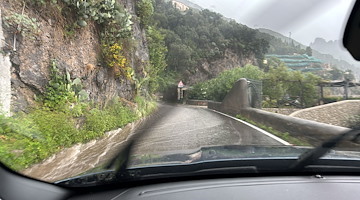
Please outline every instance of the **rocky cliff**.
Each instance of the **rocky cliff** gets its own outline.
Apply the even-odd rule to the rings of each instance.
[[[4,37],[4,46],[2,50],[3,55],[9,55],[11,63],[10,71],[11,73],[11,112],[24,111],[31,106],[35,104],[36,97],[41,96],[45,91],[50,79],[50,63],[55,59],[59,69],[62,73],[69,72],[71,79],[80,78],[83,88],[88,94],[90,99],[100,103],[104,103],[116,96],[130,100],[134,97],[135,91],[132,81],[116,76],[114,70],[104,65],[101,56],[101,50],[99,26],[95,23],[90,23],[84,27],[71,30],[69,27],[74,23],[73,16],[66,11],[67,7],[63,7],[51,6],[44,8],[29,5],[28,1],[0,0],[0,8],[2,12],[2,16]],[[122,0],[120,2],[128,12],[133,15],[132,22],[133,39],[124,49],[128,62],[135,72],[141,73],[145,63],[149,60],[148,51],[144,32],[140,27],[139,23],[135,15],[135,0]],[[15,20],[29,20],[28,27],[13,25],[5,22],[9,19]],[[27,28],[32,30],[20,33],[19,29],[25,30]],[[1,83],[0,89],[6,87],[6,84]],[[1,102],[8,102],[5,95]],[[1,70],[9,70],[2,65]],[[8,82],[2,78],[2,81]]]
[[[224,54],[223,58],[212,61],[211,62],[207,61],[202,61],[201,66],[197,67],[195,73],[191,74],[192,73],[188,73],[188,80],[187,84],[193,85],[191,84],[202,82],[218,76],[221,72],[238,67],[242,67],[248,64],[258,65],[255,55],[248,55],[236,54],[234,53],[230,50],[226,50]]]

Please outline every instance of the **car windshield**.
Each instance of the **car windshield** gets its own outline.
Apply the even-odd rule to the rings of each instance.
[[[196,172],[209,173],[216,168],[216,173],[237,173],[288,172],[292,170],[330,170],[340,173],[350,169],[360,172],[360,155],[356,129],[360,127],[360,65],[343,46],[342,41],[345,27],[355,0],[222,0],[17,0],[0,0],[0,161],[9,168],[26,176],[52,183],[57,183],[96,173],[114,173],[128,178],[135,170],[140,170],[137,176],[154,178],[161,173],[179,177]],[[224,169],[233,168],[230,172]]]

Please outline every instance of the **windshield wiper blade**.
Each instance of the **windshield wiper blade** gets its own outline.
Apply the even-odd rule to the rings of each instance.
[[[305,167],[310,165],[316,162],[317,161],[326,154],[337,145],[341,142],[346,140],[350,141],[355,142],[360,135],[360,130],[351,130],[336,136],[329,140],[323,143],[319,146],[306,152],[299,156],[299,157],[295,163],[290,167],[290,170],[299,171],[303,170]]]
[[[131,139],[125,147],[120,151],[116,157],[111,160],[105,168],[106,169],[111,169],[114,165],[115,167],[114,172],[120,177],[125,175],[127,170],[128,164],[130,159],[131,151],[134,145],[135,141],[134,139]]]
[[[149,116],[141,122],[135,131],[132,136],[128,136],[130,137],[125,147],[119,151],[117,155],[106,165],[105,169],[110,169],[114,167],[116,168],[114,170],[119,181],[124,180],[130,177],[130,176],[127,170],[129,163],[132,151],[136,142],[140,140],[140,138],[144,137],[147,133],[154,125],[155,124],[162,120],[168,113],[172,111],[173,108],[165,105],[159,104],[158,110],[154,112],[151,116]]]

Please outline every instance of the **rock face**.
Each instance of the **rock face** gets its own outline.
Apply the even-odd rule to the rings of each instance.
[[[255,56],[247,55],[248,56],[242,55],[238,55],[228,50],[224,52],[226,53],[222,59],[218,59],[215,61],[209,62],[205,61],[203,62],[201,67],[198,68],[194,74],[190,74],[188,75],[189,79],[187,83],[185,84],[192,85],[190,84],[201,82],[209,79],[214,78],[220,74],[221,72],[238,67],[242,67],[246,65],[246,64],[250,64],[257,65]]]
[[[10,59],[8,54],[2,54],[1,52],[0,57],[0,107],[0,114],[4,113],[5,115],[9,115],[10,113],[11,93],[11,66]],[[5,45],[4,41],[4,37],[2,29],[0,28],[0,48],[2,49]],[[2,19],[1,10],[0,13],[0,27],[2,26]]]
[[[130,100],[135,96],[134,86],[131,81],[116,77],[114,71],[106,66],[101,61],[101,50],[99,37],[99,33],[97,25],[89,23],[85,28],[78,29],[69,37],[64,29],[64,23],[59,23],[60,19],[55,17],[55,13],[52,17],[46,17],[30,7],[26,6],[23,13],[25,15],[36,19],[39,26],[35,38],[16,34],[15,51],[12,45],[2,49],[11,55],[11,89],[12,93],[11,100],[11,107],[13,112],[22,111],[26,111],[27,108],[35,103],[34,98],[44,93],[49,82],[50,62],[55,59],[58,64],[58,68],[63,72],[68,71],[73,79],[80,78],[83,86],[89,95],[90,99],[103,104],[117,96]],[[149,59],[145,35],[134,15],[133,26],[134,34],[133,48],[124,48],[130,64],[135,71],[142,71],[144,63]],[[0,0],[0,6],[4,16],[8,16],[14,13],[22,14],[22,5],[18,1],[4,0]],[[14,31],[8,27],[3,26],[4,31],[5,41],[8,44],[14,44]],[[120,2],[133,14],[135,1],[130,0]]]

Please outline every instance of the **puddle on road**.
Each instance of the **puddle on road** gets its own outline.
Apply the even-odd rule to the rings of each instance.
[[[127,140],[139,123],[138,122],[127,125],[123,128],[108,132],[102,138],[83,144],[78,144],[72,147],[65,149],[49,158],[41,163],[35,165],[21,172],[23,174],[27,176],[49,182],[52,182],[75,176],[101,165],[105,163],[115,156],[121,148],[123,143]]]

